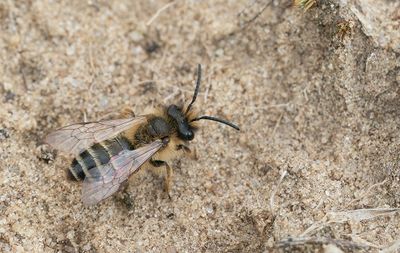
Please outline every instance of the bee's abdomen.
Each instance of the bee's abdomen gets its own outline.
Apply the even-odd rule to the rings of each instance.
[[[94,144],[94,145],[82,152],[74,159],[68,172],[70,178],[77,180],[83,180],[86,176],[90,175],[90,170],[94,168],[108,163],[112,157],[118,154],[123,150],[133,150],[134,148],[130,141],[124,137],[120,137],[113,139]]]
[[[72,162],[71,166],[68,171],[68,178],[74,180],[72,179],[79,180],[83,180],[85,177],[85,173],[84,175],[83,169],[79,162],[78,162],[76,158],[72,161]]]

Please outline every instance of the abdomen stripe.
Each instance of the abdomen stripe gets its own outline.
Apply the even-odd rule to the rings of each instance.
[[[134,148],[128,139],[124,137],[117,137],[117,138],[94,144],[89,148],[78,155],[73,161],[69,170],[70,177],[75,178],[77,180],[83,180],[86,176],[90,175],[90,170],[95,167],[98,167],[102,165],[107,164],[112,157],[119,154],[123,150],[133,150]]]

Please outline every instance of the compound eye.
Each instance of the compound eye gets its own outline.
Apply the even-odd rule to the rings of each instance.
[[[185,140],[190,141],[194,139],[194,135],[193,131],[189,130],[190,131],[184,131],[186,132],[182,133],[183,136],[181,137]]]

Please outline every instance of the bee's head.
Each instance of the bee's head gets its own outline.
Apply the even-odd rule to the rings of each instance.
[[[195,128],[190,123],[195,121],[202,120],[209,120],[216,121],[220,123],[225,124],[237,130],[241,130],[237,126],[232,123],[225,120],[210,116],[201,116],[190,119],[188,116],[190,113],[191,108],[195,101],[197,97],[199,90],[201,78],[201,66],[199,63],[198,67],[196,87],[194,93],[192,100],[184,113],[183,109],[175,105],[170,105],[167,110],[168,115],[174,119],[177,125],[178,129],[178,136],[182,139],[186,141],[190,141],[194,139],[194,132]]]
[[[167,108],[167,112],[170,117],[174,120],[177,127],[178,136],[183,140],[188,141],[189,141],[193,140],[194,136],[194,130],[190,125],[187,118],[183,112],[181,108],[176,105],[171,105]]]

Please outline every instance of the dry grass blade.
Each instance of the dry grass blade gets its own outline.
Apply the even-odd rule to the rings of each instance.
[[[364,220],[369,220],[377,217],[389,215],[393,214],[400,211],[400,208],[376,208],[374,209],[359,209],[346,211],[336,212],[329,212],[320,220],[314,223],[301,234],[300,237],[303,237],[312,232],[317,231],[321,229],[327,225],[331,223],[342,223],[350,221],[358,222]]]
[[[147,26],[151,25],[154,20],[164,11],[175,3],[176,2],[171,2],[165,5],[161,8],[158,10],[157,11],[149,20],[146,24]]]
[[[329,212],[328,215],[328,221],[329,223],[333,222],[340,223],[350,221],[354,221],[358,222],[363,220],[367,220],[382,216],[389,215],[393,214],[400,211],[400,208],[378,208],[374,209],[362,209],[346,211],[338,212]]]
[[[277,247],[299,246],[301,245],[310,244],[324,245],[331,244],[338,246],[341,248],[352,249],[369,249],[372,247],[365,245],[359,244],[348,240],[344,240],[328,238],[308,237],[291,238],[291,237],[280,241],[277,243]]]
[[[312,7],[314,5],[315,5],[317,1],[315,0],[294,0],[294,5],[299,7],[305,11],[306,11]]]
[[[398,240],[397,240],[392,243],[388,246],[384,248],[383,247],[381,251],[379,252],[381,253],[393,253],[398,252],[398,251],[400,248],[400,239]]]
[[[271,213],[274,213],[274,198],[277,192],[279,187],[287,173],[286,169],[282,174],[279,180],[277,185],[276,186],[276,187],[272,193],[270,199],[270,205]]]
[[[373,189],[379,187],[383,185],[388,181],[386,180],[385,180],[381,182],[370,186],[367,190],[358,197],[350,202],[350,203],[346,205],[347,207],[348,208],[349,208],[355,203],[361,200],[361,199],[365,199],[371,194]]]
[[[268,1],[261,7],[259,11],[258,10],[254,16],[253,14],[253,17],[243,23],[242,28],[243,29],[245,29],[247,27],[257,19],[268,7],[272,2],[271,0],[269,1]],[[258,2],[259,1],[255,1],[255,2],[251,4],[250,8],[253,7],[254,4]],[[242,15],[244,12],[244,10],[240,12],[238,16]]]

